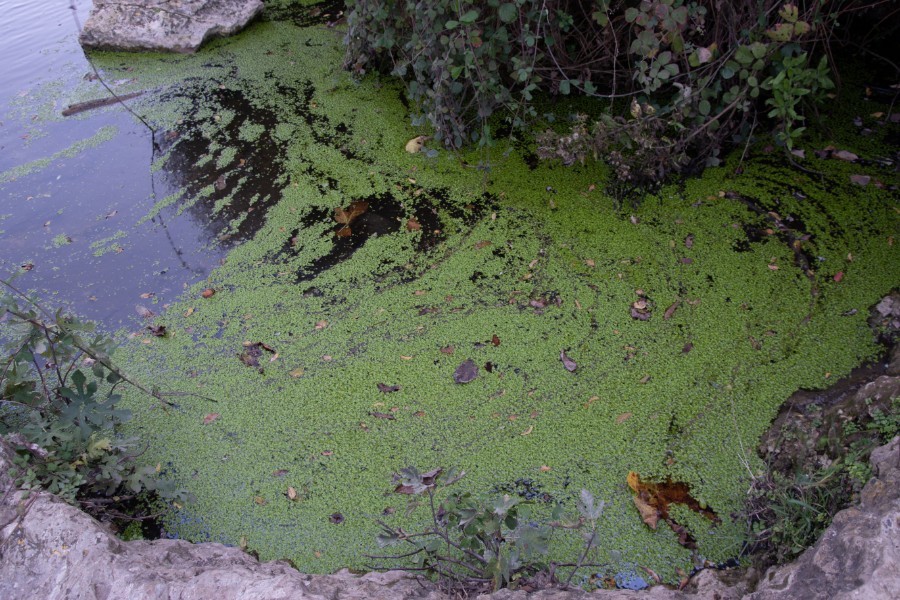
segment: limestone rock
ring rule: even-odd
[[[755,592],[747,596],[745,600],[791,600],[799,598],[806,600],[893,600],[900,597],[900,435],[886,445],[873,452],[870,460],[875,474],[862,491],[860,505],[839,512],[820,540],[791,564],[770,568],[762,578]]]
[[[94,6],[80,36],[80,43],[86,48],[132,51],[165,51],[185,53],[195,52],[205,40],[213,37],[231,35],[241,30],[247,23],[260,14],[264,7],[263,0],[94,0]]]

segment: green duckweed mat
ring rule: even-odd
[[[403,467],[460,467],[469,474],[458,486],[478,492],[522,493],[548,509],[560,501],[573,508],[582,487],[607,502],[594,562],[610,562],[606,575],[646,566],[670,582],[697,560],[665,523],[653,531],[641,521],[625,479],[631,470],[648,479],[686,482],[697,500],[717,513],[720,523],[678,510],[705,560],[722,561],[739,555],[746,526],[730,517],[741,509],[750,477],[762,468],[753,448],[782,403],[795,389],[824,387],[880,352],[866,323],[867,309],[900,281],[897,202],[888,190],[849,183],[857,172],[896,185],[892,172],[836,160],[814,162],[824,178],[807,175],[754,148],[736,176],[739,154],[703,175],[645,197],[635,209],[617,210],[603,190],[608,177],[602,166],[537,165],[527,145],[496,148],[489,156],[404,151],[407,140],[428,131],[412,128],[400,86],[373,78],[356,83],[341,72],[341,30],[306,22],[296,9],[293,18],[260,22],[235,38],[212,43],[196,56],[94,55],[109,77],[134,79],[128,89],[151,90],[134,105],[160,128],[165,149],[152,168],[180,174],[183,190],[160,200],[155,210],[177,204],[186,213],[206,205],[221,222],[221,237],[239,236],[251,219],[257,226],[204,283],[188,290],[155,321],[169,332],[163,339],[141,330],[115,355],[128,372],[167,391],[190,392],[216,401],[182,395],[170,409],[134,393],[126,402],[136,415],[130,429],[150,443],[144,459],[191,491],[196,500],[177,509],[165,525],[170,533],[191,540],[244,544],[264,559],[290,558],[303,572],[326,572],[369,564],[379,517],[412,530],[428,518],[424,508],[405,515],[405,497],[392,494],[391,475]],[[578,533],[560,534],[553,541],[552,556],[574,560],[581,543]],[[453,372],[468,358],[479,367],[475,381],[458,385]],[[338,207],[356,215],[345,232],[335,219]],[[632,317],[632,305],[643,298],[649,320]],[[567,370],[561,352],[578,366]]]

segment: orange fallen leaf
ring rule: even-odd
[[[204,298],[209,298],[216,294],[216,290],[211,288],[207,288],[202,291],[201,296]]]
[[[632,413],[628,412],[619,415],[615,420],[616,424],[621,424],[628,420],[632,415]]]
[[[189,307],[183,314],[184,317],[188,317],[192,315],[193,314],[195,309],[193,307]]]
[[[220,417],[220,413],[208,413],[203,419],[203,424],[207,424],[211,423]]]
[[[551,469],[552,468],[546,465],[543,465],[540,467],[540,471],[543,472],[549,472]]]
[[[407,223],[407,231],[417,231],[421,230],[421,226],[418,221],[414,218],[410,218]]]
[[[833,278],[835,282],[839,282],[843,279],[844,275],[843,271],[838,271],[833,277]]]

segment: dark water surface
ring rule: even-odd
[[[186,174],[170,172],[181,162],[168,163],[153,175],[150,166],[155,157],[151,132],[118,105],[64,118],[59,114],[71,101],[71,91],[92,71],[77,41],[77,26],[69,0],[0,0],[0,278],[25,269],[18,285],[28,288],[112,329],[134,320],[138,303],[156,312],[188,285],[206,276],[222,259],[226,250],[213,241],[223,225],[199,207],[176,216],[177,207],[162,210],[154,219],[139,223],[158,200],[178,190]],[[102,127],[114,128],[110,138],[80,151],[61,155],[66,149],[95,136]],[[10,170],[33,161],[45,161],[24,175],[10,175]],[[76,0],[76,15],[83,24],[90,9],[90,2]],[[98,84],[97,97],[105,95]]]

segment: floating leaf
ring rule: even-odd
[[[136,305],[135,310],[138,315],[143,318],[149,318],[154,316],[154,312],[141,305]]]
[[[693,348],[693,342],[689,342],[684,345],[682,349],[682,353],[685,354],[689,353]]]
[[[850,179],[852,183],[862,186],[865,186],[869,184],[871,180],[871,177],[867,175],[851,175]]]
[[[443,347],[439,350],[442,354],[453,355],[455,350],[454,346],[453,345],[450,345]]]
[[[428,136],[418,136],[411,139],[407,142],[405,146],[405,150],[410,153],[417,153],[421,151],[423,147],[425,142],[428,140]]]
[[[188,309],[184,311],[183,315],[184,317],[188,317],[192,315],[194,312],[194,307],[189,307]]]
[[[162,325],[157,325],[155,326],[148,326],[147,328],[154,336],[159,337],[166,337],[167,333],[166,326]]]
[[[204,289],[201,293],[202,298],[211,298],[216,292],[216,290],[211,288],[206,288],[208,289]]]
[[[495,334],[493,334],[492,337],[491,342],[495,347],[500,345],[501,341],[499,337]]]
[[[332,524],[340,524],[344,522],[344,517],[341,513],[337,512],[330,515],[329,519]]]
[[[680,301],[676,301],[666,309],[663,316],[664,320],[669,320],[674,314],[677,309],[681,303]]]
[[[693,247],[695,238],[693,234],[689,234],[685,239],[685,247],[689,249]]]
[[[289,500],[294,501],[298,500],[298,494],[295,488],[293,487],[289,487],[287,488],[287,492],[286,494]]]
[[[834,158],[850,162],[858,161],[859,156],[851,152],[844,150],[837,150],[832,152],[831,156]]]
[[[632,416],[632,412],[625,412],[627,413],[623,413],[616,417],[615,422],[620,425],[626,421]]]
[[[395,420],[395,415],[391,414],[374,411],[367,414],[375,418],[390,420]]]
[[[267,504],[267,502],[264,497],[260,496],[255,496],[254,498],[254,502],[259,505],[262,506]]]
[[[419,222],[414,218],[410,218],[407,222],[407,231],[417,231],[421,230],[421,226]]]
[[[316,323],[314,328],[316,329],[314,330],[321,330],[327,327],[329,322],[325,320],[321,320]]]
[[[457,367],[453,375],[453,380],[458,384],[463,384],[468,383],[477,378],[479,368],[473,360],[467,359]]]
[[[401,385],[389,385],[382,383],[377,383],[377,387],[380,392],[385,393],[390,393],[398,391],[401,389]]]
[[[577,363],[567,356],[564,350],[560,353],[560,359],[564,366],[568,371],[573,372],[577,369]]]
[[[210,424],[216,420],[220,417],[220,413],[209,413],[203,417],[202,421],[204,425]]]
[[[838,271],[833,277],[834,282],[839,282],[843,279],[844,275],[843,271]]]
[[[477,249],[482,249],[491,245],[492,243],[491,241],[487,240],[483,240],[476,242],[474,246],[476,250]]]
[[[534,425],[530,426],[523,432],[519,435],[526,436],[527,436],[531,434],[533,430],[534,426],[532,426]]]
[[[272,476],[277,477],[283,477],[289,473],[289,469],[279,469],[274,471],[273,470]]]
[[[290,371],[289,374],[292,378],[298,378],[303,376],[305,371],[304,368],[297,368]]]
[[[637,496],[633,496],[632,499],[639,512],[642,519],[651,529],[656,529],[658,523],[659,517],[656,509]]]

